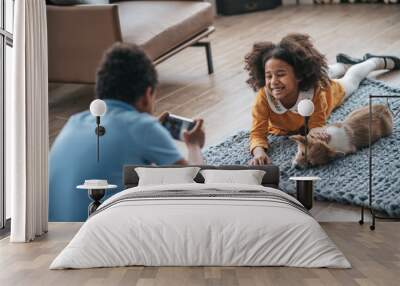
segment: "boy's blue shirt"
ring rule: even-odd
[[[107,179],[109,184],[116,184],[119,188],[115,191],[108,191],[108,196],[123,189],[122,174],[122,165],[127,164],[147,165],[154,163],[158,165],[173,164],[183,158],[171,136],[156,118],[146,113],[140,113],[133,106],[118,100],[105,100],[107,107],[107,112],[101,119],[101,125],[105,127],[106,131],[105,135],[100,137],[100,162],[97,162],[96,148],[97,138],[95,132],[96,120],[88,110],[72,116],[68,121],[56,139],[50,151],[49,174],[49,221],[84,221],[87,217],[87,208],[90,200],[86,191],[77,189],[77,185],[83,184],[85,179]]]

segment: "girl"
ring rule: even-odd
[[[325,124],[332,111],[343,103],[358,87],[360,82],[372,71],[382,69],[400,69],[400,59],[392,56],[381,56],[366,54],[362,60],[339,54],[337,58],[338,63],[328,67],[325,56],[315,49],[308,35],[302,34],[288,34],[277,44],[270,42],[255,43],[252,50],[245,58],[245,69],[250,73],[247,82],[258,93],[255,100],[252,111],[253,120],[250,137],[250,150],[253,156],[249,164],[256,165],[270,164],[271,161],[267,154],[268,145],[267,134],[284,135],[303,132],[304,119],[297,112],[297,103],[303,99],[309,99],[313,101],[315,108],[314,112],[309,121],[309,128],[321,127]],[[326,139],[326,134],[320,133],[321,139]]]

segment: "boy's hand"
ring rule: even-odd
[[[205,143],[205,134],[203,129],[202,128],[203,123],[203,119],[195,119],[195,125],[192,130],[183,132],[183,137],[184,141],[188,147],[191,145],[196,145],[200,147],[201,148],[203,148]]]
[[[271,160],[266,153],[264,148],[260,147],[256,147],[253,151],[253,153],[254,157],[250,160],[249,164],[252,165],[263,165],[272,164],[272,162]]]
[[[164,111],[163,113],[158,116],[158,119],[161,124],[166,120],[169,115],[169,112],[168,111]]]

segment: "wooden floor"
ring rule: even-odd
[[[54,285],[58,286],[119,285],[154,286],[177,286],[181,285],[202,286],[224,285],[229,286],[275,286],[279,285],[296,286],[310,286],[325,285],[330,286],[343,285],[350,286],[354,285],[363,286],[399,286],[398,274],[400,270],[400,223],[379,223],[377,231],[371,232],[367,225],[361,226],[356,223],[321,223],[328,235],[344,253],[352,265],[352,269],[315,269],[280,267],[134,267],[106,268],[79,270],[48,270],[50,263],[69,241],[81,225],[77,223],[50,223],[49,234],[29,244],[9,244],[7,239],[0,241],[0,286],[15,286],[24,285],[35,286]]]
[[[245,85],[246,75],[243,69],[243,58],[255,41],[268,40],[276,41],[289,32],[305,32],[311,35],[320,51],[326,54],[329,61],[333,63],[337,52],[344,52],[354,56],[361,56],[366,52],[400,54],[400,5],[306,5],[302,6],[287,6],[267,11],[228,17],[219,17],[215,23],[217,30],[211,37],[215,69],[215,73],[208,77],[204,49],[190,47],[157,67],[161,83],[157,99],[156,113],[166,110],[183,116],[204,118],[208,145],[217,143],[238,130],[248,129],[250,125],[250,108],[255,94]],[[0,285],[201,285],[400,285],[396,276],[400,269],[400,240],[399,223],[379,223],[376,232],[370,232],[367,225],[358,226],[359,209],[355,207],[318,202],[312,212],[318,221],[324,222],[323,227],[353,264],[353,270],[270,268],[145,268],[139,267],[74,271],[47,271],[49,264],[77,231],[79,224],[51,224],[49,234],[31,244],[8,244],[7,239],[0,242]],[[87,108],[94,95],[93,86],[69,85],[53,85],[50,94],[50,142],[52,142],[70,115]],[[374,75],[392,85],[400,86],[400,71]]]

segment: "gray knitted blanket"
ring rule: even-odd
[[[337,159],[328,165],[310,168],[306,170],[298,170],[291,167],[291,162],[298,146],[286,136],[269,136],[270,147],[269,154],[274,164],[279,165],[281,172],[281,189],[292,194],[295,190],[295,183],[289,180],[289,176],[318,176],[322,179],[315,184],[315,196],[317,200],[324,200],[356,205],[368,205],[368,159],[369,149],[365,148],[352,155]],[[390,216],[400,216],[400,114],[394,118],[394,133],[389,137],[383,138],[373,145],[373,208],[378,211]],[[211,165],[234,164],[246,165],[251,158],[248,148],[249,144],[249,131],[240,131],[219,144],[209,147],[204,152],[206,162]],[[367,79],[362,82],[358,90],[339,108],[330,116],[329,123],[343,120],[351,111],[359,107],[368,105],[368,95],[400,95],[400,88],[389,86],[382,82]],[[400,99],[389,101],[391,108],[395,113],[400,110]],[[375,99],[373,103],[382,102],[386,103],[386,99],[380,100]]]

